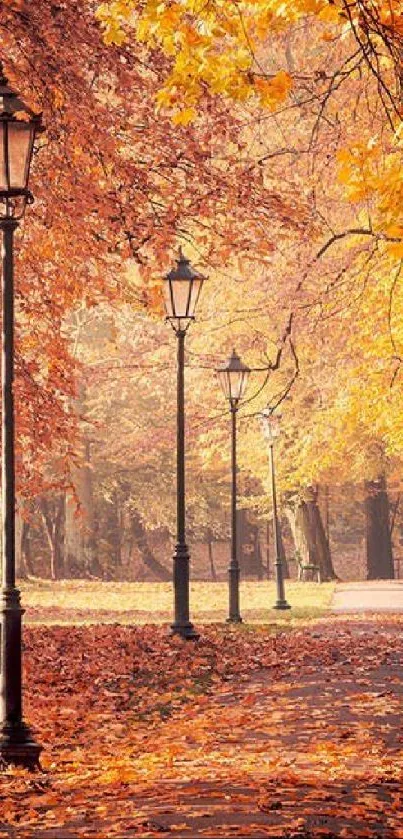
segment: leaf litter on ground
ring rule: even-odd
[[[168,635],[165,627],[149,626],[30,627],[25,630],[25,713],[44,748],[40,773],[14,769],[3,773],[0,782],[0,839],[53,839],[166,836],[246,836],[300,836],[403,837],[401,778],[403,755],[400,721],[403,701],[401,617],[389,616],[382,619],[349,620],[332,617],[312,627],[279,633],[251,632],[211,625],[202,628],[200,640],[192,644]]]

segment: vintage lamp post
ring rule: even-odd
[[[237,533],[237,470],[236,447],[236,416],[240,402],[246,389],[250,368],[243,363],[234,349],[229,361],[217,370],[218,377],[225,396],[229,400],[232,428],[232,450],[231,461],[232,483],[231,514],[231,557],[228,571],[229,575],[229,614],[228,621],[238,623],[242,622],[239,603],[239,589],[240,569],[238,556]]]
[[[13,389],[14,373],[14,301],[13,246],[14,233],[23,217],[27,203],[31,203],[33,198],[28,188],[29,175],[36,132],[41,130],[40,117],[34,114],[11,88],[0,68],[0,225],[3,239],[2,258],[2,430],[1,437],[2,469],[1,475],[2,511],[2,571],[1,618],[0,737],[0,762],[30,767],[38,764],[41,748],[33,739],[30,729],[23,721],[22,706],[22,655],[21,651],[23,611],[20,604],[20,593],[15,584],[15,434]]]
[[[166,317],[174,330],[178,341],[177,364],[177,541],[173,562],[174,604],[175,613],[171,631],[187,639],[194,639],[198,636],[189,618],[189,553],[186,541],[185,455],[185,410],[184,387],[184,354],[186,333],[191,323],[195,318],[195,311],[205,277],[193,268],[180,249],[176,267],[164,277],[164,292]]]
[[[277,510],[277,502],[274,461],[274,447],[275,439],[279,436],[280,430],[278,420],[268,410],[262,412],[261,416],[262,422],[263,432],[269,446],[270,473],[272,500],[273,518],[273,526],[276,582],[277,588],[277,600],[274,609],[286,610],[291,608],[285,598],[284,580],[280,546],[280,534]]]

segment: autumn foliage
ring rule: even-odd
[[[19,429],[21,460],[20,490],[27,496],[68,479],[74,456],[74,437],[78,419],[75,404],[80,367],[77,363],[72,314],[106,301],[161,310],[158,285],[178,233],[187,226],[190,235],[198,236],[206,254],[213,251],[218,265],[226,256],[229,235],[236,249],[236,242],[270,251],[273,246],[264,233],[265,219],[277,217],[279,224],[298,224],[306,211],[299,214],[289,200],[263,184],[259,172],[246,172],[240,156],[245,143],[240,136],[241,115],[228,117],[227,109],[207,96],[203,106],[205,118],[195,129],[173,126],[170,117],[155,113],[153,91],[165,69],[164,56],[154,56],[152,66],[145,48],[135,57],[128,48],[104,46],[99,28],[89,4],[37,4],[24,6],[9,2],[2,5],[0,24],[4,68],[10,80],[36,109],[42,111],[46,131],[39,143],[31,184],[36,202],[29,214],[18,244]],[[130,286],[125,279],[125,261],[130,257],[141,268],[143,280],[139,287]],[[211,157],[212,142],[221,162],[215,165]],[[231,171],[224,163],[231,159]]]
[[[325,579],[333,579],[341,555],[359,513],[365,518],[367,555],[359,573],[393,576],[392,531],[397,548],[402,538],[403,191],[402,164],[402,0],[110,0],[106,2],[4,0],[0,8],[0,60],[11,83],[43,118],[45,129],[35,150],[31,186],[35,199],[16,238],[16,397],[18,428],[19,557],[24,575],[136,578],[135,558],[141,553],[146,571],[169,579],[175,520],[175,337],[163,320],[161,279],[180,245],[208,278],[186,342],[187,522],[191,544],[225,542],[229,534],[229,421],[213,372],[235,346],[251,369],[249,389],[238,414],[239,503],[252,516],[256,532],[267,524],[272,508],[267,456],[258,415],[267,406],[282,417],[276,456],[279,503],[291,566],[298,552],[318,555]],[[194,646],[169,636],[164,626],[29,627],[25,635],[26,714],[44,748],[40,772],[12,770],[1,774],[0,839],[55,839],[200,835],[215,836],[218,828],[239,836],[403,836],[401,782],[401,619],[327,622],[276,634],[265,627],[204,626]],[[329,497],[336,508],[339,554],[333,567],[330,549]]]
[[[1,777],[2,821],[0,835],[8,836],[10,831],[28,838],[44,835],[97,837],[216,836],[218,828],[227,836],[399,836],[402,829],[400,776],[401,772],[399,662],[401,654],[401,624],[396,617],[384,623],[331,622],[276,636],[264,630],[251,632],[212,627],[202,630],[202,639],[194,645],[167,637],[165,628],[115,626],[32,628],[26,632],[26,680],[30,686],[25,707],[44,747],[42,772],[15,771]]]
[[[277,234],[274,254],[266,258],[244,247],[231,259],[233,277],[241,276],[242,295],[251,302],[245,309],[228,281],[225,292],[233,318],[220,318],[220,342],[228,345],[235,321],[237,340],[253,367],[273,369],[281,336],[288,335],[278,377],[270,374],[266,385],[257,380],[247,423],[244,466],[264,483],[266,466],[259,453],[259,431],[249,418],[268,403],[274,409],[281,405],[285,436],[281,445],[282,490],[294,496],[310,485],[376,480],[387,473],[393,492],[401,486],[401,377],[402,281],[401,108],[402,2],[352,2],[320,0],[295,2],[228,2],[134,3],[129,0],[102,3],[96,12],[107,43],[125,44],[135,52],[142,44],[165,57],[167,70],[155,95],[159,113],[169,113],[175,123],[197,124],[201,121],[206,94],[227,105],[229,111],[245,114],[250,172],[259,167],[266,182],[287,183],[294,195],[304,195],[311,213],[311,223],[303,236]],[[215,457],[224,444],[217,431],[210,428],[209,442]],[[240,324],[249,317],[249,330]]]
[[[4,68],[13,83],[42,115],[46,127],[34,159],[32,187],[36,199],[18,238],[17,290],[19,482],[23,520],[38,531],[47,520],[55,541],[60,508],[67,497],[66,529],[87,521],[89,551],[127,557],[132,537],[128,523],[139,516],[139,527],[172,535],[174,530],[174,343],[163,323],[161,279],[179,244],[209,277],[187,345],[188,501],[192,539],[227,538],[229,426],[212,371],[235,346],[253,370],[247,402],[240,414],[240,486],[243,503],[262,519],[270,510],[267,459],[256,415],[267,405],[282,413],[283,436],[278,444],[278,489],[294,515],[309,488],[357,486],[357,503],[364,503],[368,488],[385,483],[392,509],[399,504],[402,457],[401,367],[402,361],[401,3],[300,0],[296,2],[131,2],[31,4],[6,1],[0,11],[0,31]],[[73,544],[70,567],[101,573]],[[31,532],[28,538],[42,557],[50,529],[40,537]],[[116,532],[126,536],[116,547]]]

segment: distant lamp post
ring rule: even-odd
[[[36,132],[41,131],[40,118],[31,111],[11,88],[0,68],[0,225],[3,239],[2,258],[2,432],[1,436],[2,464],[1,482],[2,496],[2,582],[0,613],[1,626],[0,727],[0,764],[13,764],[32,767],[38,764],[41,748],[33,739],[30,729],[23,721],[22,706],[22,610],[20,602],[20,593],[15,584],[15,435],[13,390],[14,372],[14,286],[13,245],[14,233],[23,217],[27,203],[31,203],[33,199],[28,187],[29,174]]]
[[[173,561],[174,605],[175,611],[172,632],[188,639],[194,639],[198,637],[189,617],[189,553],[186,540],[185,454],[185,410],[184,387],[184,364],[185,336],[190,324],[195,318],[195,312],[205,277],[193,268],[180,249],[176,267],[164,277],[164,292],[166,315],[178,339],[177,367],[177,541]]]
[[[268,410],[262,412],[261,416],[264,435],[269,445],[270,473],[272,499],[274,544],[276,583],[277,587],[277,600],[274,606],[275,609],[286,610],[291,608],[285,598],[283,567],[281,556],[280,541],[280,533],[277,509],[277,502],[274,461],[274,444],[280,433],[279,420],[275,417]]]
[[[228,622],[239,623],[243,621],[240,614],[239,593],[240,568],[238,555],[237,532],[237,469],[236,446],[236,415],[247,385],[250,368],[243,363],[234,349],[229,361],[217,370],[218,377],[225,396],[229,401],[232,425],[232,453],[231,462],[232,480],[231,519],[231,557],[228,571],[229,575],[229,613]]]

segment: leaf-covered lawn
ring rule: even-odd
[[[97,623],[111,622],[143,624],[147,623],[172,622],[173,587],[168,583],[125,583],[70,580],[55,582],[43,580],[21,584],[23,603],[27,611],[25,620],[32,623]],[[275,583],[266,581],[241,582],[241,611],[245,622],[272,623],[291,623],[323,616],[329,606],[334,589],[334,583],[286,582],[286,594],[292,610],[280,613],[272,608],[276,600]],[[228,614],[228,583],[194,582],[191,586],[191,615],[194,622],[224,622]]]
[[[0,837],[18,839],[71,839],[84,836],[101,839],[158,836],[187,837],[237,836],[324,837],[403,837],[401,777],[403,766],[401,715],[403,708],[402,666],[402,617],[382,617],[364,621],[333,618],[276,635],[260,627],[246,632],[237,628],[205,626],[197,643],[169,637],[164,626],[133,626],[29,627],[25,629],[26,713],[44,747],[41,772],[31,775],[22,770],[3,775],[0,782]]]

